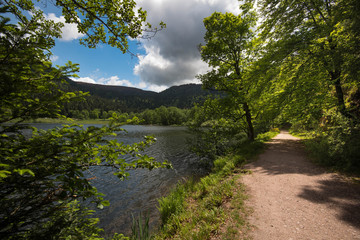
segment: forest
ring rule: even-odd
[[[122,122],[126,122],[126,120],[136,118],[140,121],[136,121],[136,124],[149,125],[161,125],[165,126],[176,125],[185,125],[192,120],[192,115],[194,114],[194,110],[184,109],[180,109],[176,107],[168,107],[162,106],[155,109],[147,109],[142,112],[136,113],[131,112],[129,113],[125,112],[123,113],[116,111],[111,110],[107,111],[96,109],[89,111],[85,109],[81,111],[77,110],[71,110],[67,116],[78,121],[91,119],[96,120],[100,119],[105,120],[110,119],[114,114],[118,116],[118,121]],[[41,122],[41,118],[39,121]]]
[[[249,1],[239,1],[240,14],[215,12],[203,20],[206,31],[203,44],[199,46],[201,57],[212,70],[198,76],[204,89],[215,90],[222,93],[184,110],[170,106],[156,106],[139,111],[139,116],[148,124],[180,124],[185,121],[198,137],[193,149],[216,162],[216,157],[227,153],[229,148],[255,142],[258,136],[274,128],[288,128],[293,133],[304,137],[307,148],[318,163],[334,169],[352,173],[360,173],[360,15],[360,0],[301,0],[297,1],[269,0]],[[64,116],[65,107],[73,102],[86,101],[89,96],[81,90],[66,91],[58,86],[66,83],[65,78],[75,76],[80,66],[69,61],[65,66],[53,66],[50,59],[55,40],[60,37],[62,24],[46,18],[31,0],[4,1],[0,2],[0,125],[0,149],[1,153],[0,174],[1,187],[0,235],[2,239],[43,239],[51,235],[55,239],[101,239],[102,235],[96,219],[89,217],[93,212],[80,203],[85,200],[100,208],[110,204],[84,176],[83,171],[92,167],[107,168],[122,180],[126,179],[129,169],[146,168],[171,168],[170,162],[160,162],[140,152],[154,141],[154,137],[146,137],[143,142],[125,145],[110,138],[122,131],[121,125],[132,123],[114,110],[88,109],[66,109],[68,116]],[[144,30],[155,33],[165,28],[164,22],[155,27],[146,22],[146,11],[137,8],[134,0],[123,1],[119,4],[103,0],[72,1],[58,0],[52,2],[61,9],[67,23],[77,23],[78,31],[86,35],[79,41],[83,46],[93,48],[105,43],[127,53],[128,41],[142,36]],[[75,124],[45,131],[34,128],[22,123],[42,117],[65,118],[71,116],[81,118],[109,118],[108,126],[84,128]],[[126,154],[132,155],[134,160],[128,163],[121,157]],[[112,239],[124,239],[123,234],[115,234]],[[33,131],[30,137],[24,133],[29,130]]]
[[[61,114],[67,117],[78,120],[99,119],[105,120],[111,118],[116,113],[122,121],[126,121],[135,117],[139,119],[138,123],[146,125],[185,125],[192,121],[195,110],[195,105],[201,105],[209,97],[221,96],[221,93],[213,90],[202,89],[202,85],[198,84],[187,84],[178,86],[174,86],[159,93],[126,87],[116,86],[107,86],[94,84],[78,83],[66,78],[66,83],[60,84],[60,88],[66,92],[81,91],[87,93],[83,101],[73,101],[70,103],[65,103],[61,110]]]
[[[74,101],[70,103],[66,103],[62,109],[61,114],[71,117],[71,111],[81,111],[85,110],[90,112],[97,109],[101,112],[106,111],[114,111],[130,113],[132,112],[137,113],[144,111],[147,109],[154,109],[162,106],[169,107],[176,107],[182,109],[189,109],[193,107],[195,103],[201,103],[210,95],[220,94],[213,90],[208,90],[202,89],[202,84],[186,84],[178,86],[173,86],[159,93],[150,91],[145,91],[140,89],[128,87],[94,84],[85,83],[72,81],[71,79],[65,78],[66,83],[60,84],[61,89],[66,92],[82,91],[83,92],[88,93],[84,101]]]

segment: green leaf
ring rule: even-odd
[[[14,172],[16,172],[20,174],[21,175],[30,174],[28,175],[35,176],[35,174],[32,170],[28,169],[15,169]]]
[[[110,202],[107,200],[103,200],[105,201],[101,201],[101,204],[106,207],[109,206],[110,206]]]
[[[11,176],[11,172],[6,170],[0,170],[0,178],[7,178],[10,174]]]

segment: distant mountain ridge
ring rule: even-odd
[[[172,106],[180,108],[189,108],[193,107],[194,103],[203,102],[208,95],[214,94],[214,92],[202,89],[202,84],[188,84],[171,87],[159,93],[151,91],[147,91],[132,87],[116,86],[96,84],[81,82],[77,82],[70,79],[65,80],[69,83],[62,87],[67,91],[79,91],[88,92],[92,95],[86,98],[86,103],[72,103],[65,106],[67,110],[79,110],[86,109],[90,110],[97,109],[102,109],[107,111],[112,110],[119,110],[122,112],[137,112],[149,109],[154,109],[161,106],[171,107]]]
[[[114,98],[119,96],[119,94],[127,96],[135,96],[142,95],[153,96],[157,94],[156,92],[142,90],[137,88],[131,87],[120,86],[110,85],[95,84],[83,82],[79,82],[69,79],[65,80],[69,83],[71,87],[77,90],[83,91],[85,92],[89,92],[93,95],[96,95],[107,98]]]

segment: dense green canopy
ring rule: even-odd
[[[254,10],[252,1],[246,1],[241,5],[242,13],[238,16],[228,13],[214,13],[203,21],[207,31],[204,38],[206,44],[200,48],[202,57],[213,69],[200,77],[205,87],[225,91],[227,99],[208,101],[201,109],[215,109],[204,120],[213,120],[214,131],[219,136],[230,127],[220,128],[217,123],[231,121],[234,129],[247,123],[245,130],[250,140],[254,139],[256,134],[266,131],[272,127],[291,126],[294,131],[313,131],[313,146],[317,146],[316,153],[333,165],[350,170],[360,169],[360,157],[355,149],[360,147],[359,135],[360,107],[360,83],[359,78],[360,68],[360,23],[358,14],[360,7],[359,1],[325,0],[274,0],[259,0]],[[255,10],[261,18],[255,19]],[[222,114],[213,114],[220,111]]]
[[[22,122],[40,117],[62,118],[60,113],[64,104],[70,101],[82,99],[85,94],[81,92],[65,92],[59,89],[59,82],[66,76],[72,75],[78,70],[78,66],[70,62],[65,66],[55,67],[50,63],[51,49],[55,43],[55,38],[60,37],[62,24],[45,19],[43,12],[34,7],[34,2],[27,0],[11,1],[5,0],[0,3],[0,150],[0,202],[1,206],[0,217],[0,236],[4,239],[57,239],[61,238],[74,239],[99,239],[100,230],[96,225],[97,220],[87,217],[91,212],[80,203],[86,200],[101,208],[109,204],[84,175],[84,170],[98,168],[107,168],[121,179],[127,178],[129,169],[142,168],[171,167],[167,162],[160,163],[140,152],[155,140],[149,136],[142,142],[129,145],[125,145],[114,138],[122,130],[120,120],[115,113],[109,126],[84,128],[78,125],[65,126],[45,131],[30,127]],[[79,31],[88,35],[81,42],[90,47],[94,47],[101,42],[116,46],[123,52],[127,52],[127,37],[135,38],[140,36],[146,15],[141,9],[135,14],[135,1],[100,1],[56,1],[55,4],[62,7],[66,21],[78,23]],[[134,160],[129,162],[125,161],[123,155],[132,155]]]

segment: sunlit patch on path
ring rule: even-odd
[[[307,159],[303,148],[299,140],[286,132],[282,132],[270,142],[267,150],[259,156],[258,160],[245,166],[245,167],[253,172],[241,178],[247,187],[250,198],[248,203],[254,210],[249,220],[253,226],[252,235],[254,239],[360,239],[360,185],[351,183],[332,173],[328,173],[323,169],[315,166]]]

